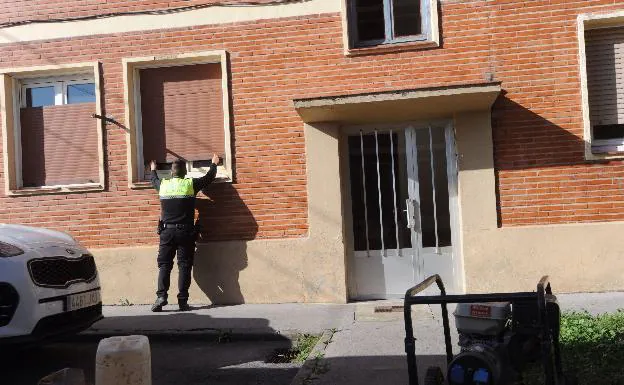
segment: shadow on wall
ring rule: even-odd
[[[196,251],[194,270],[194,278],[197,284],[213,304],[224,305],[241,304],[245,302],[239,283],[240,272],[248,267],[248,260],[246,240],[254,239],[258,231],[258,225],[253,215],[239,195],[234,186],[228,183],[220,183],[211,185],[203,191],[203,195],[198,195],[196,206],[198,213],[198,221],[202,228]]]
[[[556,95],[551,99],[547,98],[539,105],[528,108],[502,95],[495,103],[492,114],[492,132],[496,186],[498,220],[500,228],[503,221],[502,196],[509,193],[509,187],[501,184],[503,176],[514,176],[516,172],[537,169],[539,177],[525,183],[528,188],[558,188],[561,193],[569,193],[568,197],[586,195],[586,191],[592,191],[590,178],[584,178],[579,175],[570,176],[570,181],[577,179],[574,186],[554,178],[550,180],[541,180],[543,170],[545,177],[554,173],[547,171],[559,167],[576,167],[590,171],[594,165],[610,166],[619,164],[619,162],[595,160],[589,161],[585,159],[585,143],[582,119],[580,115],[580,105],[564,100],[558,100]],[[539,115],[542,111],[554,109],[561,109],[557,113],[549,112],[550,120]],[[468,168],[473,169],[484,168],[477,164],[470,164]]]

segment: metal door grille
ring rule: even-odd
[[[365,251],[369,257],[372,250],[381,251],[383,256],[388,256],[387,250],[396,250],[400,256],[400,250],[412,247],[411,228],[421,233],[419,239],[423,248],[435,248],[437,252],[441,247],[451,246],[451,223],[449,209],[449,197],[446,152],[445,130],[436,128],[417,129],[414,140],[417,156],[417,174],[419,198],[409,197],[408,190],[408,167],[406,159],[406,144],[403,131],[392,130],[382,131],[377,130],[348,137],[354,246],[356,252]],[[414,207],[408,207],[411,202],[420,202]],[[413,214],[414,209],[418,215]],[[413,215],[413,221],[409,217]]]
[[[357,136],[348,137],[350,166],[351,194],[355,251],[363,251],[380,250],[385,256],[387,250],[393,250],[411,247],[410,232],[401,211],[405,209],[405,202],[407,198],[405,158],[404,141],[397,132],[390,131],[382,132],[377,131],[368,134],[361,133]]]

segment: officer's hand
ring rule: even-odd
[[[218,155],[217,154],[213,154],[212,161],[213,164],[218,165],[220,161],[220,159]]]
[[[156,171],[157,169],[157,164],[155,160],[152,160],[150,163],[150,167],[152,171]]]

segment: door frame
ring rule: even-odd
[[[359,300],[367,298],[358,293],[354,274],[354,253],[353,217],[352,212],[348,136],[359,135],[360,131],[371,134],[375,130],[386,132],[391,129],[396,130],[398,134],[404,136],[404,130],[410,126],[416,129],[428,129],[429,126],[444,127],[445,133],[449,198],[449,210],[452,230],[451,235],[453,251],[452,260],[453,282],[444,282],[448,293],[460,293],[464,291],[464,275],[461,236],[461,226],[459,204],[459,198],[457,145],[455,138],[455,129],[452,119],[436,119],[438,120],[415,121],[409,121],[397,123],[363,124],[346,124],[339,127],[340,168],[342,197],[344,206],[344,225],[347,278],[347,292],[349,300]]]

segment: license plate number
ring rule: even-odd
[[[72,311],[96,305],[101,302],[101,295],[99,290],[85,293],[71,295],[67,297],[67,311]]]

